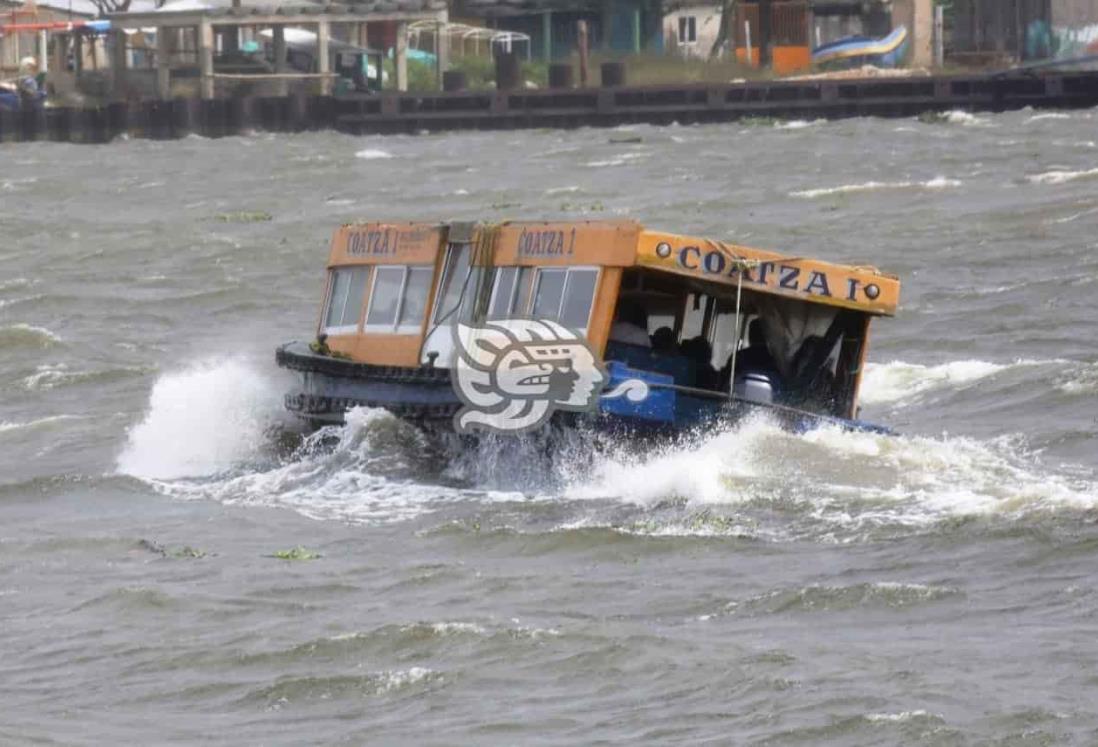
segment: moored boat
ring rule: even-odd
[[[692,236],[653,231],[631,221],[451,224],[369,223],[341,226],[333,236],[322,308],[315,341],[286,343],[275,354],[279,366],[300,373],[300,384],[286,396],[286,408],[314,425],[341,422],[346,409],[358,406],[379,407],[418,422],[460,431],[522,431],[553,422],[585,422],[599,427],[675,432],[761,408],[796,429],[831,421],[848,428],[878,429],[857,419],[857,399],[873,318],[895,314],[900,288],[898,278],[866,266],[846,266]]]
[[[906,27],[901,25],[884,37],[876,38],[861,36],[850,36],[820,46],[813,50],[811,58],[813,64],[826,69],[841,69],[870,65],[880,68],[895,68],[900,66],[906,56],[909,44],[909,34]]]

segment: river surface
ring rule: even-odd
[[[326,133],[80,146],[48,143],[0,145],[0,744],[587,744],[1092,745],[1098,736],[1098,112],[1022,113],[939,118],[479,133],[357,138]],[[272,363],[275,344],[314,332],[330,231],[352,219],[501,219],[507,217],[635,218],[651,226],[890,270],[903,278],[901,314],[875,324],[862,416],[897,428],[898,438],[825,429],[792,436],[762,418],[686,440],[639,459],[626,450],[561,448],[552,459],[513,441],[429,458],[418,434],[380,412],[359,410],[329,439],[292,448],[280,399],[290,382]]]

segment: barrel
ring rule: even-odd
[[[449,70],[442,73],[442,89],[446,92],[456,92],[465,90],[467,86],[467,77],[465,72],[461,70]]]
[[[574,87],[574,71],[572,65],[567,63],[552,63],[548,69],[548,84],[551,89],[565,89]]]
[[[496,85],[498,90],[512,90],[521,86],[521,67],[518,55],[513,53],[501,53],[496,56]]]
[[[601,85],[604,87],[617,87],[625,85],[625,64],[622,62],[604,62],[601,66]]]

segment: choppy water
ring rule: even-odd
[[[902,120],[352,138],[329,134],[76,146],[42,143],[0,148],[0,743],[525,744],[1095,744],[1098,731],[1098,112],[994,116],[951,115],[936,123]],[[567,448],[550,464],[511,443],[446,461],[426,456],[418,435],[379,412],[356,412],[337,438],[290,453],[269,433],[283,420],[273,346],[309,334],[315,322],[330,229],[353,218],[494,219],[505,216],[635,217],[650,225],[894,270],[904,278],[902,315],[876,325],[863,414],[903,431],[898,439],[825,430],[794,437],[761,420],[691,439],[640,461],[626,451]],[[292,561],[271,556],[301,545],[320,558]]]

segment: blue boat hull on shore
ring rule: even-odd
[[[850,36],[821,46],[812,51],[812,64],[822,67],[836,69],[859,67],[863,65],[871,65],[882,68],[894,68],[900,66],[905,59],[910,42],[908,31],[905,26],[899,26],[888,35],[877,39],[861,36]]]

